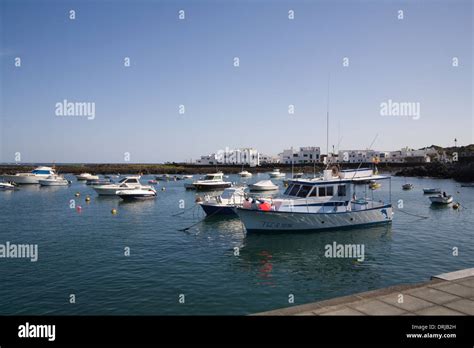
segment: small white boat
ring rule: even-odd
[[[245,170],[240,172],[237,174],[241,177],[252,177],[252,173],[251,173],[248,171]]]
[[[76,179],[79,181],[96,180],[100,179],[98,175],[93,175],[89,173],[82,173],[78,175],[76,175]]]
[[[56,173],[54,169],[50,167],[46,167],[42,166],[43,167],[38,167],[28,173],[18,173],[14,175],[4,175],[2,176],[4,180],[10,182],[18,184],[39,184],[39,180],[44,179],[52,175],[55,175]]]
[[[141,176],[129,176],[122,179],[116,184],[112,184],[98,185],[92,187],[99,195],[114,196],[116,195],[117,191],[123,191],[141,189],[146,189],[153,188],[150,186],[145,186],[141,184],[139,180]]]
[[[271,180],[262,180],[264,181],[260,181],[254,184],[250,184],[249,187],[250,191],[267,191],[278,190],[278,186],[274,184]]]
[[[232,186],[232,182],[224,181],[223,180],[223,173],[221,172],[217,172],[219,173],[208,174],[205,176],[203,180],[198,180],[194,182],[193,183],[194,188],[197,190],[205,190],[222,189],[227,188]]]
[[[285,173],[281,173],[280,170],[281,169],[274,169],[273,171],[269,173],[270,178],[280,178],[285,177],[286,174]]]
[[[147,187],[149,188],[142,188],[127,190],[120,190],[116,192],[116,195],[120,197],[122,199],[126,201],[137,200],[144,200],[153,199],[155,198],[157,194],[155,189],[151,187]]]
[[[193,175],[183,175],[180,177],[184,180],[188,179],[192,179],[193,177]]]
[[[58,175],[53,175],[41,180],[39,180],[39,184],[42,186],[67,186],[71,184],[71,182],[63,177]]]
[[[410,190],[414,188],[414,185],[409,183],[402,185],[402,189],[405,190]]]
[[[441,189],[439,188],[423,188],[423,193],[426,194],[432,194],[441,193]]]
[[[6,182],[0,182],[0,190],[12,190],[16,189],[16,186],[14,184]]]
[[[231,188],[226,188],[222,194],[217,196],[205,196],[204,199],[198,199],[196,203],[200,205],[207,215],[235,215],[235,208],[243,205],[245,199],[245,195],[243,187],[233,187]]]
[[[445,194],[440,194],[436,196],[433,196],[429,197],[430,200],[432,204],[449,204],[453,202],[453,196],[449,195],[447,195],[444,193]]]
[[[163,181],[168,181],[172,179],[172,177],[168,174],[164,174],[156,176],[156,180]]]

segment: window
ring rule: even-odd
[[[302,197],[303,198],[307,196],[311,189],[311,186],[305,185],[303,185],[298,193],[298,197]]]
[[[283,193],[287,195],[288,195],[290,191],[291,191],[294,186],[294,184],[290,184],[292,185],[289,185],[285,192]]]
[[[334,188],[333,186],[330,186],[326,187],[326,195],[329,196],[333,196],[334,194]]]
[[[289,195],[293,196],[297,196],[296,195],[299,190],[301,186],[302,185],[294,185],[294,186],[290,192]]]
[[[323,197],[326,196],[326,187],[319,187],[319,197]]]
[[[338,185],[337,195],[340,196],[346,196],[346,185]]]
[[[309,196],[310,197],[317,197],[318,187],[316,186],[314,186]]]

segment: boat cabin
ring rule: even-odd
[[[223,179],[223,173],[215,173],[211,174],[207,174],[204,178],[203,180],[212,181],[222,181]]]

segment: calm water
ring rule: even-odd
[[[166,191],[159,191],[156,201],[123,203],[119,198],[99,198],[91,188],[74,180],[72,187],[50,188],[26,185],[16,192],[0,191],[0,242],[39,244],[39,258],[36,263],[26,259],[0,259],[0,314],[132,314],[136,315],[207,314],[246,314],[288,306],[288,294],[294,294],[295,305],[402,283],[426,281],[432,275],[474,266],[474,188],[462,188],[452,180],[407,179],[416,186],[413,191],[401,191],[405,178],[392,178],[392,202],[403,199],[404,211],[428,217],[423,219],[395,211],[393,225],[342,231],[269,235],[246,235],[238,218],[210,218],[186,232],[178,231],[204,217],[200,207],[194,207],[195,192],[184,190],[182,181],[158,184]],[[324,245],[333,243],[365,244],[365,261],[360,263],[352,259],[332,259],[324,257]],[[427,196],[422,194],[421,187],[441,187],[467,207],[459,212],[449,208],[432,209]],[[69,208],[71,198],[83,207],[81,213]],[[69,294],[76,294],[76,304],[69,304]],[[452,256],[452,247],[459,247],[459,256]],[[179,294],[185,294],[185,304],[178,303]],[[124,256],[124,247],[130,247],[131,256]],[[234,247],[240,247],[240,256],[234,256]],[[267,178],[264,173],[249,181]],[[88,193],[92,198],[88,205],[84,199]],[[180,200],[185,201],[185,210],[179,208]],[[110,214],[113,207],[119,211],[117,215]],[[80,192],[82,197],[74,198],[74,192]],[[386,184],[377,195],[387,189]],[[236,176],[229,180],[238,181]]]

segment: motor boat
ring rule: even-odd
[[[115,196],[117,191],[123,191],[139,189],[146,189],[153,188],[150,186],[145,186],[141,184],[139,180],[141,176],[128,176],[121,179],[117,184],[111,183],[113,184],[97,185],[92,187],[99,195],[104,196]]]
[[[423,188],[423,193],[426,194],[432,194],[441,193],[441,189],[439,188]]]
[[[15,190],[16,188],[17,187],[13,184],[8,182],[0,182],[0,190]]]
[[[78,175],[76,175],[76,179],[79,181],[96,180],[100,179],[98,175],[93,175],[89,173],[82,173]]]
[[[157,194],[155,189],[151,187],[146,188],[144,187],[142,188],[126,190],[122,190],[116,191],[116,195],[118,196],[125,201],[140,200],[144,200],[153,199],[155,198]]]
[[[193,179],[193,175],[183,175],[181,176],[182,180],[191,179]]]
[[[285,177],[286,174],[285,173],[281,173],[280,170],[281,169],[274,169],[273,171],[269,173],[270,178],[280,178]]]
[[[434,196],[430,196],[429,198],[432,204],[449,204],[453,202],[453,196],[451,195],[446,195],[446,193],[445,193]]]
[[[244,170],[240,172],[237,174],[241,177],[252,177],[252,173],[248,172],[250,171]]]
[[[269,191],[278,190],[279,187],[276,185],[270,180],[263,180],[254,184],[250,184],[249,186],[249,190],[252,191]]]
[[[44,179],[39,180],[39,184],[42,186],[67,186],[71,184],[71,181],[70,181],[66,179],[62,176],[58,175],[52,175]]]
[[[56,171],[50,167],[41,166],[36,168],[28,173],[18,173],[14,175],[2,175],[4,180],[10,182],[17,184],[39,184],[39,180],[44,179],[52,175],[56,175]]]
[[[236,211],[248,232],[297,231],[311,231],[346,228],[377,224],[387,224],[392,222],[392,207],[390,194],[385,200],[376,200],[371,198],[366,189],[360,187],[369,184],[370,180],[391,180],[391,176],[375,175],[372,169],[362,169],[338,171],[335,173],[331,170],[324,170],[321,178],[302,180],[291,182],[286,190],[280,197],[266,198],[260,198],[251,202],[245,201],[242,207],[237,207]]]
[[[204,179],[193,182],[193,185],[196,190],[205,190],[222,189],[227,188],[232,186],[232,182],[224,181],[223,180],[223,175],[222,171],[217,173],[207,174],[204,178]]]
[[[403,184],[402,187],[403,190],[410,190],[414,188],[414,185],[409,183],[405,183],[407,184]]]
[[[226,188],[221,195],[213,196],[206,195],[204,199],[198,198],[197,203],[200,205],[207,215],[235,215],[235,208],[242,205],[245,199],[244,188],[240,187],[233,187],[229,188]]]

